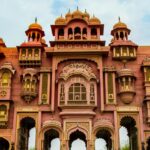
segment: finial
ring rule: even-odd
[[[69,7],[68,13],[70,13],[70,9]]]
[[[35,23],[37,23],[37,17],[35,17]]]
[[[61,13],[61,17],[62,19],[62,15]]]
[[[94,13],[93,15],[93,19],[95,17]]]
[[[78,6],[77,5],[77,10],[79,10]]]
[[[120,15],[118,18],[119,22],[121,22]]]
[[[85,13],[87,13],[86,9],[85,8]]]

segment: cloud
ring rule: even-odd
[[[44,30],[46,34],[46,38],[47,42],[54,39],[51,34],[50,25],[54,23],[55,19],[62,14],[65,15],[69,8],[74,11],[78,5],[80,10],[86,9],[92,16],[93,14],[100,19],[105,26],[104,31],[104,35],[102,39],[106,40],[108,44],[112,37],[111,38],[110,32],[113,26],[118,20],[118,16],[120,16],[122,21],[126,23],[131,30],[131,34],[130,38],[135,42],[140,45],[146,45],[150,44],[150,39],[149,41],[150,33],[149,27],[150,25],[150,17],[149,0],[144,0],[144,2],[140,0],[113,0],[109,1],[103,0],[92,0],[94,1],[88,0],[20,0],[1,0],[0,19],[1,20],[0,27],[0,37],[2,37],[8,46],[14,46],[18,45],[23,42],[26,38],[25,33],[24,33],[30,24],[34,22],[34,18],[36,17],[38,18],[38,22],[42,25]]]

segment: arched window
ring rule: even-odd
[[[9,150],[9,146],[10,148],[9,142],[5,139],[1,137],[0,138],[0,149],[3,150]]]
[[[27,79],[25,85],[26,83],[25,90],[28,91],[30,90],[30,79]]]
[[[124,38],[124,36],[123,32],[120,32],[120,37],[123,41]]]
[[[118,31],[116,34],[116,38],[118,41],[119,38]]]
[[[78,100],[85,101],[86,101],[86,89],[84,85],[79,83],[76,83],[72,84],[69,88],[69,100],[80,101]]]
[[[19,141],[18,145],[18,149],[21,150],[25,150],[25,149],[29,150],[31,148],[36,149],[35,147],[36,135],[35,124],[35,120],[33,118],[29,117],[27,117],[23,118],[20,122],[20,128],[18,130],[18,140],[19,138],[18,143]],[[32,136],[32,138],[29,137]]]
[[[83,39],[87,39],[87,29],[85,28],[83,28],[83,33],[82,31],[83,37]]]
[[[96,134],[95,146],[95,150],[99,150],[101,146],[102,149],[112,150],[112,143],[111,134],[108,130],[104,129],[99,130]]]
[[[136,127],[136,122],[132,117],[128,116],[124,117],[123,117],[120,122],[121,127],[120,130],[119,136],[120,140],[120,147],[123,148],[123,145],[122,145],[124,138],[121,137],[123,137],[122,135],[126,135],[127,139],[126,137],[126,142],[128,147],[130,150],[134,150],[138,149],[138,131]],[[122,134],[121,134],[121,130],[123,130],[123,128],[125,132]]]
[[[81,29],[78,27],[77,26],[74,30],[74,33],[75,39],[81,39]]]
[[[59,39],[63,39],[64,37],[64,29],[62,28],[61,27],[58,31],[58,37]]]
[[[78,130],[77,130],[71,134],[69,138],[69,150],[76,150],[77,148],[77,144],[81,146],[79,147],[83,150],[86,150],[87,143],[85,134],[81,132]]]
[[[5,87],[9,85],[9,72],[4,72],[2,75],[2,86]]]
[[[57,131],[53,129],[49,129],[51,130],[47,130],[44,134],[44,150],[60,150],[60,140],[58,131]]]
[[[6,105],[0,105],[0,118],[5,116],[7,112],[7,108]]]
[[[94,36],[92,35],[97,35],[97,31],[96,28],[92,28],[91,31],[91,35]]]
[[[35,38],[35,33],[33,31],[32,35],[32,39],[34,42]]]
[[[68,38],[69,40],[73,39],[73,33],[72,28],[69,28],[68,31]]]

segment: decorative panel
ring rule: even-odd
[[[39,104],[49,104],[50,94],[50,70],[48,71],[49,70],[45,71],[47,70],[44,71],[44,70],[40,72],[40,93]]]
[[[106,93],[105,91],[106,100],[106,104],[116,104],[116,90],[115,79],[115,75],[116,77],[115,72],[116,72],[114,67],[106,67],[104,68],[105,76],[104,74],[105,78],[105,89]]]

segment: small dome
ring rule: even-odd
[[[66,21],[65,18],[62,17],[62,14],[60,18],[59,16],[55,21],[55,23],[56,25],[65,24]]]
[[[113,29],[122,28],[127,28],[127,25],[124,23],[120,21],[120,18],[119,18],[119,22],[117,23],[113,26]]]
[[[33,24],[29,25],[29,29],[37,29],[42,30],[42,26],[41,25],[37,23],[37,18],[35,18],[35,23],[31,23]]]
[[[70,8],[68,12],[65,16],[66,18],[71,17],[72,17],[72,14],[70,12]]]
[[[86,9],[83,15],[85,17],[89,18],[91,16],[87,13]]]
[[[99,19],[97,17],[93,16],[89,21],[90,24],[100,24],[101,23]]]
[[[78,7],[77,6],[77,10],[72,13],[72,16],[75,18],[82,18],[83,17],[83,13],[79,10],[78,11]]]

